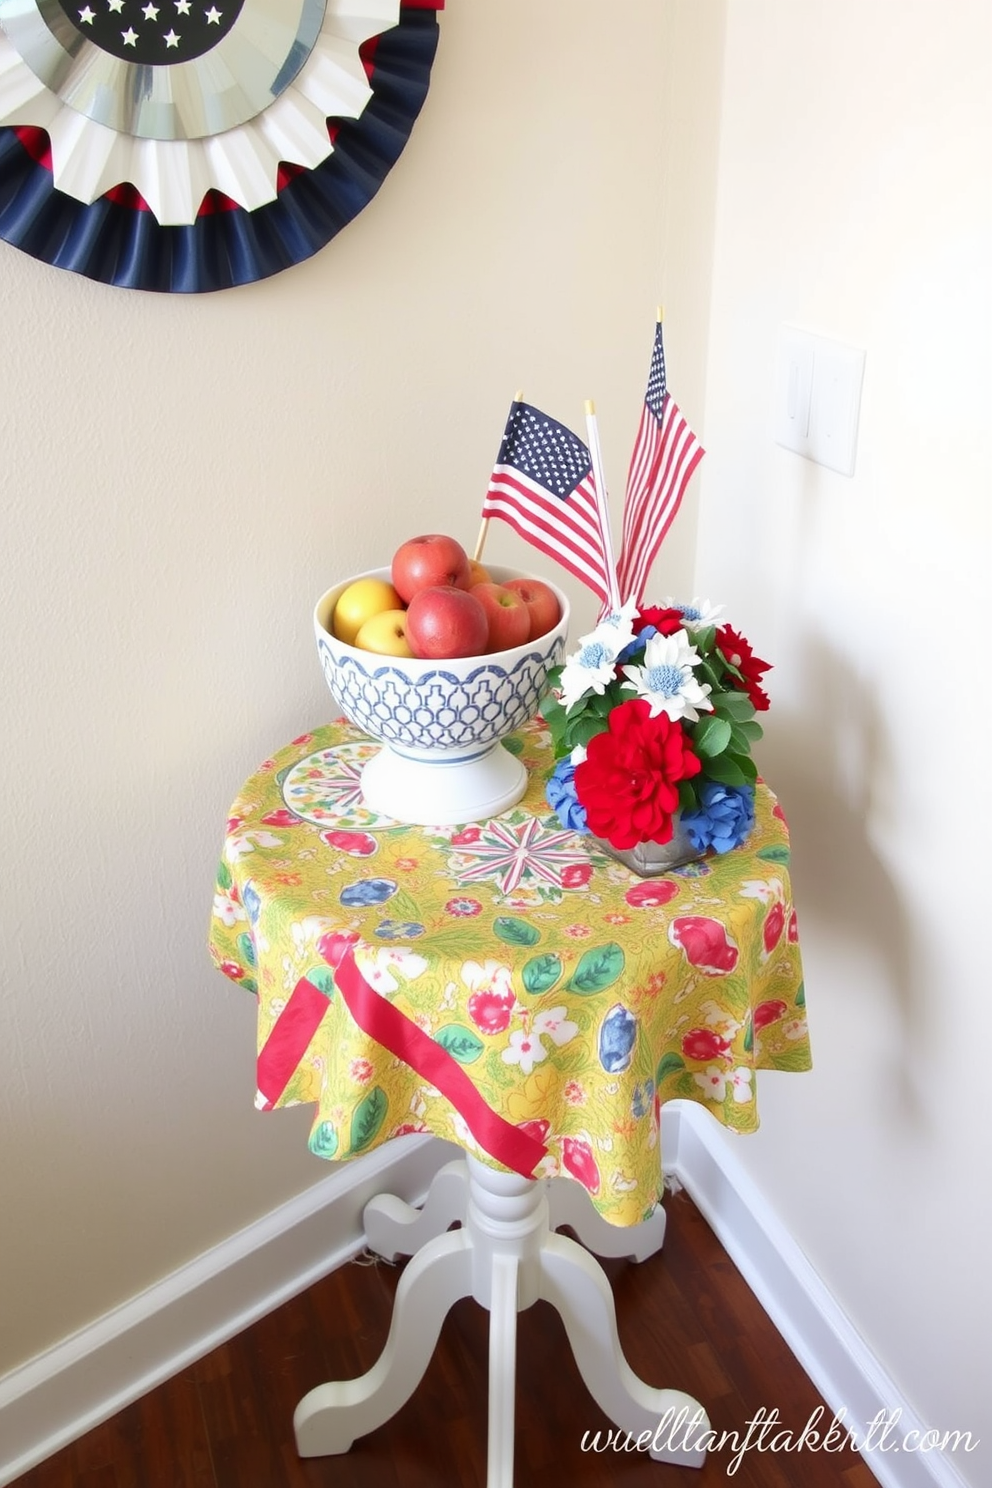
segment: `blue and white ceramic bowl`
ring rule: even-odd
[[[550,669],[564,660],[569,613],[568,598],[554,582],[542,578],[556,593],[561,611],[558,624],[547,634],[519,647],[482,656],[434,661],[383,656],[347,645],[333,636],[330,625],[337,598],[357,578],[374,577],[390,580],[390,569],[380,568],[341,581],[322,596],[315,607],[314,620],[318,651],[327,683],[345,716],[384,747],[362,772],[363,793],[370,808],[401,821],[433,826],[482,820],[514,805],[526,787],[526,774],[521,764],[499,742],[536,715]],[[494,583],[513,577],[538,577],[487,564]]]

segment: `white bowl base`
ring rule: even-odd
[[[404,823],[420,825],[458,825],[481,821],[507,810],[520,800],[527,787],[527,773],[521,762],[498,743],[484,753],[465,760],[449,762],[442,759],[418,760],[396,753],[387,745],[363,767],[361,781],[365,803],[370,809]]]

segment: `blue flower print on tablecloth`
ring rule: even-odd
[[[629,1010],[621,1004],[616,1004],[605,1017],[600,1028],[598,1048],[600,1062],[607,1073],[621,1073],[629,1067],[637,1033],[637,1020]]]
[[[354,881],[341,890],[340,901],[345,907],[362,908],[382,904],[398,892],[398,886],[395,881],[383,878],[369,878]]]

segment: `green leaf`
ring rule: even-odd
[[[680,1055],[672,1051],[667,1051],[659,1062],[656,1070],[655,1081],[656,1089],[660,1090],[663,1081],[677,1071],[685,1068],[685,1061]]]
[[[697,630],[690,635],[691,643],[701,655],[709,655],[713,649],[716,633],[716,627],[711,625]]]
[[[615,942],[588,950],[581,958],[567,985],[567,989],[579,995],[587,996],[596,994],[614,983],[623,972],[625,961],[623,949]]]
[[[484,1044],[468,1027],[456,1024],[449,1024],[439,1030],[435,1037],[436,1042],[461,1064],[469,1064],[477,1060],[484,1050]]]
[[[743,775],[747,783],[753,785],[757,779],[757,767],[748,754],[739,754],[735,752],[727,756],[733,760]]]
[[[703,773],[708,777],[726,785],[740,786],[749,783],[736,762],[736,757],[725,753],[714,758],[704,760]]]
[[[754,1039],[754,1031],[752,1018],[748,1014],[745,1030],[743,1045],[745,1052],[750,1053],[753,1051]]]
[[[684,780],[678,783],[679,807],[682,812],[691,812],[699,809],[699,802],[694,785],[690,781]]]
[[[700,720],[692,730],[692,742],[696,753],[705,757],[711,757],[721,754],[731,741],[732,727],[727,719],[710,715]]]
[[[350,1141],[350,1149],[353,1154],[361,1151],[372,1143],[380,1129],[384,1121],[389,1100],[381,1087],[375,1086],[363,1099],[354,1110],[351,1124]]]
[[[563,970],[563,965],[559,955],[552,953],[548,953],[529,959],[523,967],[522,976],[524,989],[532,995],[540,995],[549,990],[559,980]]]
[[[794,1000],[797,1007],[805,1008],[806,1004],[806,999],[804,982],[801,983]]]
[[[523,920],[512,916],[499,916],[494,920],[493,929],[498,938],[507,944],[515,946],[533,946],[540,940],[540,930]]]
[[[517,734],[512,734],[503,738],[501,742],[504,748],[511,754],[517,756],[522,755],[525,745],[521,737]]]
[[[592,739],[604,731],[603,719],[595,716],[584,715],[568,726],[565,737],[570,749],[578,745],[587,746]]]
[[[711,694],[710,700],[718,714],[739,721],[750,721],[754,715],[753,705],[746,693],[734,690]]]
[[[335,985],[332,969],[326,964],[312,966],[306,973],[307,980],[329,999],[334,995]]]
[[[217,885],[224,891],[229,890],[232,884],[232,876],[226,862],[222,860],[219,865],[217,872]]]
[[[720,691],[722,684],[720,675],[709,661],[702,660],[694,669],[699,680],[709,684],[714,693]]]
[[[739,731],[751,743],[756,742],[762,738],[764,732],[760,723],[753,719],[747,719],[735,722],[735,731]]]
[[[765,861],[784,864],[789,864],[791,856],[790,849],[782,844],[760,848],[755,856]]]
[[[566,714],[560,703],[551,693],[547,693],[540,699],[539,710],[553,731],[559,727],[563,727]]]
[[[311,1133],[308,1144],[310,1150],[313,1154],[326,1159],[333,1159],[338,1147],[338,1135],[331,1121],[322,1121],[315,1126]]]

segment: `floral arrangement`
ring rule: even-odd
[[[660,606],[638,607],[632,600],[607,616],[549,676],[550,690],[540,708],[550,728],[557,763],[547,783],[547,800],[564,827],[598,836],[620,851],[648,842],[663,844],[672,841],[676,813],[693,848],[701,854],[710,848],[720,854],[742,844],[753,828],[756,773],[750,747],[763,733],[754,715],[770,706],[760,681],[770,665],[756,657],[746,639],[718,618],[722,609],[697,600],[685,606],[667,598]]]

